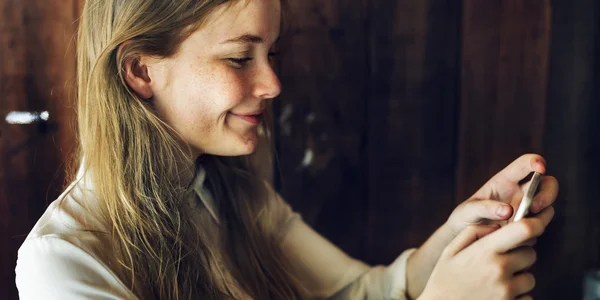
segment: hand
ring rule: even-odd
[[[535,263],[537,253],[526,243],[542,234],[554,215],[554,207],[549,207],[534,217],[525,219],[519,222],[509,224],[501,228],[499,224],[487,225],[471,225],[464,229],[444,250],[432,273],[423,293],[419,299],[500,299],[504,300],[513,299],[532,299],[527,294],[531,292],[535,285],[535,278],[531,273],[523,272]]]
[[[518,183],[533,171],[544,174],[546,170],[546,162],[540,155],[528,154],[520,157],[496,175],[486,183],[471,197],[456,208],[445,224],[436,231],[409,259],[407,263],[407,285],[408,293],[411,298],[417,298],[422,292],[444,248],[458,235],[466,228],[472,225],[487,225],[496,223],[504,223],[512,217],[513,213],[518,207],[527,187],[528,183],[522,185]],[[552,176],[543,176],[538,192],[534,198],[530,211],[533,215],[551,206],[558,194],[558,181]],[[501,208],[506,208],[505,212],[499,213]],[[532,239],[531,244],[536,242]]]
[[[475,194],[455,209],[445,224],[455,236],[468,226],[474,224],[490,224],[509,220],[517,209],[528,186],[528,182],[522,185],[518,183],[534,171],[544,174],[546,170],[546,163],[543,157],[533,154],[528,154],[520,157],[497,174],[480,188]],[[535,214],[552,205],[556,199],[559,190],[556,178],[549,176],[543,176],[538,192],[534,198],[529,212]]]

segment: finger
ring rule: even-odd
[[[531,247],[535,246],[535,245],[537,242],[537,238],[533,238],[531,239],[526,241],[522,244],[519,246],[527,246]]]
[[[528,240],[540,236],[544,231],[546,227],[554,216],[554,210],[552,206],[547,208],[532,218],[526,218],[519,221],[510,223],[495,232],[480,239],[482,243],[484,243],[493,250],[499,253],[504,253],[519,246]]]
[[[534,249],[525,245],[524,247],[520,247],[510,251],[502,257],[506,259],[508,266],[508,270],[514,274],[529,268],[534,264],[537,259],[537,255]]]
[[[527,154],[520,157],[514,161],[505,168],[497,174],[512,182],[517,183],[522,180],[533,171],[543,174],[546,172],[546,164],[545,160],[542,156],[535,154]]]
[[[549,206],[537,214],[527,219],[539,219],[543,224],[544,228],[548,226],[548,225],[552,220],[555,214],[555,211],[553,206]]]
[[[444,251],[445,255],[450,256],[450,257],[454,256],[477,240],[487,235],[501,227],[498,225],[470,225],[461,231],[446,247]]]
[[[545,176],[541,179],[539,190],[537,194],[534,198],[530,210],[533,213],[537,213],[540,211],[553,204],[557,197],[559,192],[559,186],[558,182],[556,178],[552,176]]]
[[[514,248],[512,249],[516,249],[522,247],[534,247],[537,242],[537,238],[532,238],[518,245]]]
[[[493,200],[471,200],[465,204],[463,211],[463,220],[467,223],[477,223],[484,219],[493,220],[506,220],[512,216],[513,212],[512,206],[499,201]]]
[[[515,276],[511,281],[511,293],[514,297],[525,294],[529,293],[534,289],[536,282],[535,277],[530,273],[522,273]]]

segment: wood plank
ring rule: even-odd
[[[0,248],[0,287],[4,299],[17,299],[14,283],[14,272],[17,250],[49,202],[57,196],[63,185],[63,175],[59,168],[64,158],[73,147],[74,135],[72,129],[73,111],[73,89],[75,74],[74,44],[71,39],[75,31],[75,7],[73,1],[20,1],[0,0],[0,10],[2,14],[0,21],[0,91],[1,96],[0,101],[0,158],[0,227],[2,240],[7,241]],[[5,122],[5,116],[11,111],[48,111],[50,115],[50,124],[10,125]]]
[[[553,8],[552,35],[547,120],[544,146],[550,166],[550,171],[556,175],[561,185],[560,195],[556,205],[556,214],[552,224],[538,244],[539,254],[536,269],[539,278],[534,299],[582,299],[583,279],[585,272],[600,267],[600,205],[597,198],[600,193],[600,120],[598,116],[600,109],[600,89],[597,84],[600,80],[600,3],[596,0],[577,0],[568,2],[562,1],[552,1]]]
[[[364,206],[366,201],[365,166],[362,147],[365,124],[364,109],[367,89],[366,32],[366,1],[316,0],[290,1],[293,20],[287,50],[282,56],[281,67],[281,78],[283,89],[281,99],[275,102],[275,110],[278,117],[276,138],[279,155],[277,170],[281,179],[277,187],[286,199],[303,217],[314,228],[351,255],[361,258],[364,239]]]
[[[542,152],[542,141],[545,118],[550,31],[550,4],[548,0],[540,1],[501,0],[487,1],[465,0],[463,9],[462,74],[460,116],[460,129],[458,148],[459,161],[457,173],[457,202],[466,199],[493,175],[519,156],[527,152]]]
[[[368,169],[368,232],[367,236],[368,262],[374,264],[388,264],[406,248],[418,246],[430,236],[434,230],[445,222],[454,206],[454,198],[456,107],[458,100],[458,77],[460,73],[458,61],[460,18],[460,5],[451,1],[437,1],[407,0],[399,1],[373,0],[371,9],[370,48],[371,77],[369,98],[367,104],[368,124],[367,147]]]

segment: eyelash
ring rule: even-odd
[[[234,64],[236,68],[241,68],[246,65],[246,63],[253,60],[255,58],[251,57],[243,57],[241,58],[228,58],[228,60]],[[268,55],[269,59],[276,57],[280,53],[276,52],[269,52]]]

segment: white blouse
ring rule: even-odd
[[[90,183],[83,180],[81,171],[78,179],[73,182],[58,199],[51,204],[34,227],[18,251],[16,274],[16,283],[21,299],[137,299],[130,289],[124,285],[117,274],[118,264],[113,255],[111,237],[106,225],[94,213],[93,202],[98,200],[93,197]],[[281,198],[276,198],[278,218],[282,223],[282,250],[295,267],[295,273],[308,293],[316,298],[339,299],[406,299],[406,261],[415,249],[406,250],[389,266],[370,266],[349,256],[309,227]],[[208,190],[204,187],[205,171],[201,169],[193,184],[195,193],[191,193],[197,214],[197,223],[210,232],[218,232],[219,220],[215,210],[215,204]],[[216,262],[214,271],[221,276],[222,287],[230,291],[239,299],[249,299],[227,272],[223,271]]]

